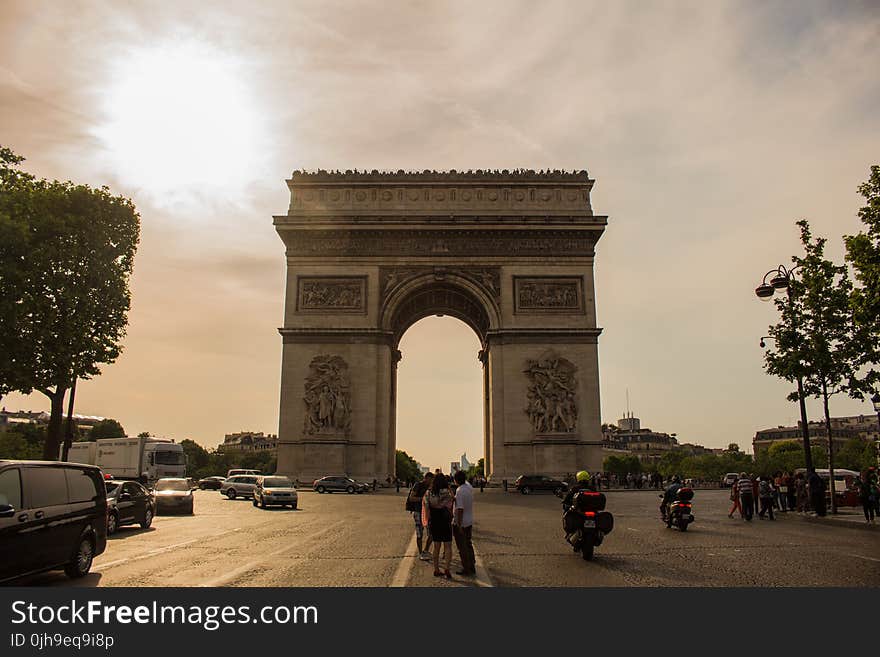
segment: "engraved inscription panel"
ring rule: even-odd
[[[301,312],[340,313],[361,313],[366,312],[366,277],[297,277],[297,310]]]
[[[582,277],[514,277],[514,287],[515,313],[537,313],[554,312],[580,314],[584,313]]]

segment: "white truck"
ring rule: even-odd
[[[78,442],[72,444],[68,454],[68,462],[95,464],[105,473],[117,479],[145,480],[150,483],[164,477],[186,477],[186,459],[182,447],[170,439],[154,437],[103,438],[92,442]]]

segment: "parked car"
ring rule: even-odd
[[[143,529],[149,528],[156,513],[156,502],[152,493],[138,483],[130,481],[106,480],[105,485],[107,496],[108,511],[107,518],[107,536],[114,535],[121,525],[140,524]]]
[[[326,476],[313,482],[313,489],[319,493],[339,491],[344,491],[350,494],[355,493],[362,493],[370,489],[369,484],[358,482],[350,477],[340,476]]]
[[[258,475],[262,474],[259,470],[249,469],[229,469],[225,478],[229,478],[236,475]]]
[[[257,475],[235,475],[226,479],[222,484],[219,492],[226,495],[230,499],[234,499],[237,497],[252,497],[257,479]]]
[[[219,490],[226,478],[221,476],[210,476],[200,479],[198,482],[199,489],[204,490]]]
[[[731,488],[736,481],[739,477],[739,473],[726,473],[722,481],[722,487]]]
[[[0,582],[37,572],[61,568],[72,578],[84,577],[89,572],[94,557],[105,551],[107,538],[107,501],[103,478],[99,468],[90,465],[54,462],[0,460]]]
[[[289,505],[295,510],[298,504],[298,495],[294,484],[287,476],[277,475],[258,476],[253,495],[253,505],[265,508],[269,505],[278,505],[282,506]]]
[[[157,481],[154,489],[155,493],[157,513],[169,512],[194,513],[193,489],[189,480],[182,478],[164,478]]]
[[[514,485],[516,490],[523,494],[529,494],[535,491],[549,491],[558,495],[567,489],[567,484],[562,481],[554,479],[548,476],[535,474],[536,475],[521,475],[515,481]]]

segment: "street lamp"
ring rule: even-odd
[[[789,303],[793,303],[790,284],[792,279],[792,275],[797,266],[789,270],[784,265],[780,265],[775,269],[768,271],[764,276],[761,283],[755,290],[756,296],[761,300],[767,302],[774,296],[777,291],[785,290],[789,299]],[[796,378],[801,420],[802,433],[805,455],[805,463],[808,473],[814,470],[813,466],[803,384],[802,376],[798,370]],[[761,348],[766,347],[763,336],[760,342]],[[773,275],[768,284],[767,279],[772,273]]]

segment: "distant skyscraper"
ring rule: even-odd
[[[470,468],[472,464],[467,459],[466,453],[462,454],[460,459],[461,469],[466,472]]]

